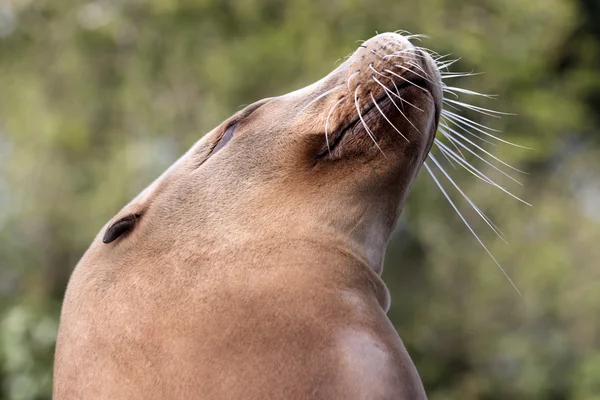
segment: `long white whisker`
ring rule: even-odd
[[[411,142],[403,135],[401,131],[397,129],[397,128],[387,117],[383,112],[379,106],[372,93],[370,91],[370,96],[375,106],[380,113],[387,122],[391,125],[393,129],[397,131],[401,136],[403,138],[409,143]]]
[[[413,34],[410,32],[403,30],[398,30],[393,33],[395,33],[401,35],[405,38],[409,40],[414,39],[412,38],[418,39],[423,38],[427,39],[431,38],[427,35],[421,34]]]
[[[418,76],[419,76],[424,79],[430,80],[430,78],[429,74],[422,66],[415,63],[414,60],[408,60],[406,61],[405,61],[407,65],[411,66],[417,69],[426,75],[426,77],[421,76],[417,74],[412,70],[408,69],[409,71]],[[402,66],[400,65],[394,64],[394,66],[402,68]],[[432,82],[434,81],[431,82],[435,84],[439,86],[438,82]],[[403,68],[406,69],[406,67]]]
[[[372,63],[370,63],[369,66],[370,69],[377,74],[385,78],[388,78],[389,80],[389,77],[382,73],[378,71],[374,68]]]
[[[516,200],[526,205],[531,206],[531,204],[527,202],[510,192],[477,169],[467,162],[464,158],[458,155],[451,149],[442,142],[438,141],[436,143],[438,147],[442,148],[449,153],[453,159],[463,166],[466,170],[470,172],[492,186],[496,187]]]
[[[385,56],[384,58],[389,58],[391,57],[396,58],[400,58],[405,59],[406,55],[419,57],[419,58],[423,59],[427,57],[426,55],[416,52],[414,48],[407,48],[409,49],[405,49],[393,52]]]
[[[497,235],[501,240],[507,243],[502,232],[498,228],[485,213],[482,212],[477,205],[473,202],[447,173],[441,165],[433,155],[432,153],[428,155],[448,180],[471,206],[477,213],[486,223]]]
[[[456,162],[464,169],[478,179],[489,185],[496,187],[507,194],[516,199],[517,198],[513,194],[484,174],[476,168],[470,164],[463,158],[458,155],[442,142],[436,138],[434,141],[435,145],[439,148],[441,152],[445,154]]]
[[[521,173],[525,173],[525,172],[514,167],[498,158],[487,151],[457,131],[450,127],[446,125],[445,128],[465,141],[492,158],[497,161],[509,168]]]
[[[398,74],[395,73],[389,70],[387,70],[385,71],[399,78],[415,87],[420,89],[421,90],[426,93],[430,93],[427,90],[419,86],[407,79]]]
[[[529,150],[534,150],[530,148],[502,139],[483,130],[476,126],[486,126],[481,125],[455,113],[447,110],[443,110],[442,114],[451,120],[459,127],[466,132],[471,132],[465,128],[461,125],[464,125],[477,131],[500,142],[513,146]],[[493,130],[490,128],[486,128],[487,130]]]
[[[508,280],[520,296],[522,296],[522,294],[514,283],[510,278],[506,272],[474,231],[460,212],[437,178],[425,160],[424,165],[426,169],[455,211],[459,216],[463,222],[488,254],[500,269],[504,275]]]
[[[440,148],[437,142],[440,140],[436,138],[434,138],[434,144],[439,148],[441,153],[451,166],[452,168],[457,169],[457,168],[454,163],[446,153],[443,149]]]
[[[494,99],[498,96],[494,95],[490,95],[477,92],[469,90],[456,87],[449,86],[445,86],[443,90],[452,93],[456,92],[468,95],[479,96],[491,99]]]
[[[460,61],[461,58],[457,58],[457,59],[441,62],[440,61],[437,65],[438,70],[440,70],[444,69],[448,70],[448,68],[457,62]]]
[[[373,133],[372,132],[368,127],[361,113],[358,101],[358,90],[360,87],[360,85],[358,85],[354,93],[354,97],[356,109],[361,122],[367,133],[372,140],[375,145],[383,155],[387,158],[387,157],[378,144]]]
[[[309,107],[317,101],[331,93],[335,91],[340,89],[343,85],[338,85],[333,88],[324,92],[311,101],[300,111],[298,115],[300,115]]]
[[[430,36],[423,34],[411,34],[403,37],[409,40],[416,39],[420,41],[423,41],[420,39],[429,39],[430,37]]]
[[[423,47],[419,46],[414,46],[414,49],[425,53],[431,56],[432,57],[439,57],[440,55],[440,54],[428,48]]]
[[[497,145],[471,131],[458,124],[454,121],[448,118],[442,113],[441,117],[440,118],[440,124],[443,126],[447,127],[451,124],[467,134],[475,138],[476,139],[486,143],[489,145],[496,147]]]
[[[488,165],[494,169],[518,184],[522,186],[522,183],[521,183],[510,175],[481,156],[467,146],[461,142],[455,139],[451,134],[440,127],[439,130],[448,140],[455,143]]]
[[[372,54],[374,54],[378,56],[379,58],[383,60],[385,56],[380,55],[379,53],[374,50],[371,50]]]
[[[445,90],[444,88],[443,90],[445,96],[446,92],[447,94],[451,94],[452,95],[457,99],[459,98],[459,95],[453,92]]]
[[[449,141],[449,142],[464,159],[465,157],[461,150],[451,141]],[[440,126],[445,127],[446,127],[446,124],[445,124],[440,121],[438,124],[438,132]],[[446,135],[442,132],[439,132],[444,136]]]
[[[391,96],[390,97],[389,91],[386,90],[384,91],[392,103],[409,124],[420,134],[422,134],[420,131],[404,113],[398,106],[394,101]]]
[[[516,115],[514,114],[501,112],[484,108],[468,104],[457,100],[449,99],[444,99],[444,100],[463,107],[480,113],[494,117],[498,117],[500,115]]]
[[[395,93],[389,89],[376,78],[372,77],[385,91],[391,94],[397,98],[404,103],[405,103],[413,107],[422,112],[424,112],[424,110],[418,107],[404,99],[399,95]]]
[[[456,113],[449,110],[442,110],[442,114],[444,114],[450,116],[454,116],[466,122],[468,122],[473,125],[489,131],[500,133],[502,133],[502,131],[488,127],[488,126],[478,123],[467,118],[461,115]]]
[[[434,138],[434,143],[441,152],[448,157],[449,157],[459,164],[461,167],[471,174],[485,183],[494,186],[500,186],[484,174],[470,164],[462,157],[461,157],[453,151],[440,140],[438,138]]]
[[[356,71],[348,77],[347,82],[348,91],[351,91],[350,87],[350,83],[353,78],[358,74],[360,73],[360,71]]]
[[[480,75],[482,73],[446,73],[442,72],[441,75],[441,79],[443,80],[447,79],[460,78],[474,76]]]
[[[433,81],[429,76],[423,76],[404,66],[399,64],[394,64],[394,66],[400,68],[413,74],[417,76],[438,87],[441,87],[438,82]],[[407,64],[412,66],[417,67],[416,64],[411,63],[407,61]],[[383,70],[389,73],[393,72],[388,69]],[[418,68],[421,70],[426,74],[426,73],[422,68]]]

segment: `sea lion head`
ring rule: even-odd
[[[110,259],[122,261],[143,254],[153,260],[179,258],[225,259],[233,253],[243,251],[248,263],[265,256],[267,249],[285,248],[299,241],[312,242],[353,254],[379,273],[385,249],[412,183],[434,140],[442,104],[441,80],[435,63],[429,54],[415,47],[402,35],[385,32],[366,41],[342,64],[321,80],[298,91],[256,102],[230,117],[200,140],[176,163],[110,221],[93,244],[111,252]]]

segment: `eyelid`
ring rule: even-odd
[[[236,121],[227,128],[217,144],[213,149],[210,154],[209,157],[213,155],[223,148],[233,137],[237,126],[238,125],[238,121]]]
[[[239,123],[249,116],[258,109],[272,100],[272,98],[266,98],[247,107],[236,115],[234,120],[229,123],[223,134],[209,154],[200,165],[209,158],[216,153],[222,149],[235,135],[235,131]]]

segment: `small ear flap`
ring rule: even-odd
[[[132,214],[121,219],[111,225],[107,230],[103,238],[103,243],[108,244],[115,240],[125,233],[131,230],[135,225],[141,214]]]

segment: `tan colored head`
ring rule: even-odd
[[[104,236],[104,245],[97,239],[93,246],[103,247],[97,251],[112,253],[109,258],[156,257],[156,248],[164,255],[173,252],[183,254],[212,251],[230,252],[242,247],[259,249],[272,242],[302,240],[341,246],[355,254],[379,273],[387,243],[413,180],[433,142],[441,109],[441,81],[435,64],[429,55],[417,49],[405,38],[397,34],[385,33],[366,41],[342,64],[323,79],[307,87],[283,96],[261,100],[230,117],[201,140],[182,158],[110,222]]]

